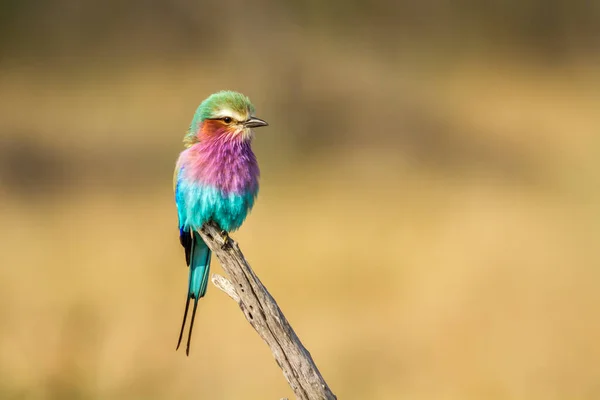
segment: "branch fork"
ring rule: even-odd
[[[337,399],[323,378],[308,351],[303,345],[277,304],[245,259],[237,244],[233,239],[222,236],[219,228],[213,224],[207,222],[199,232],[203,239],[219,260],[229,279],[213,273],[212,281],[215,286],[224,292],[238,304],[247,320],[269,347],[290,386],[299,400],[333,400]]]

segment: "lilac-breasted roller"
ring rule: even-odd
[[[191,337],[198,301],[206,293],[210,267],[211,252],[197,231],[207,222],[214,221],[226,234],[240,227],[253,205],[258,192],[259,169],[256,158],[251,148],[254,128],[269,125],[264,121],[254,116],[255,110],[247,96],[233,91],[221,91],[211,95],[199,105],[184,139],[186,149],[181,152],[176,165],[174,176],[174,187],[179,223],[180,241],[185,251],[186,262],[189,268],[189,277],[187,299],[177,349],[180,347],[191,299],[194,301],[185,353],[189,355]]]

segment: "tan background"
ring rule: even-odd
[[[272,357],[229,298],[211,286],[198,311],[191,358],[174,351],[184,304],[187,273],[178,241],[171,175],[184,133],[199,102],[214,91],[227,88],[245,92],[271,127],[258,131],[254,147],[262,167],[262,187],[255,210],[235,238],[292,323],[339,399],[600,399],[600,249],[600,115],[599,3],[528,0],[491,3],[470,1],[282,2],[276,1],[199,3],[191,1],[9,1],[0,2],[0,399],[276,399],[292,395]]]

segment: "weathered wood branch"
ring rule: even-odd
[[[276,361],[297,398],[301,400],[333,400],[337,399],[323,378],[308,351],[303,345],[290,325],[276,302],[261,282],[245,259],[236,242],[230,238],[226,240],[221,234],[219,229],[211,224],[205,224],[199,232],[209,247],[218,258],[224,270],[229,276],[230,280],[218,275],[213,275],[212,282],[220,289],[226,293],[238,304],[248,321],[270,348]]]

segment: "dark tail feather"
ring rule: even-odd
[[[189,308],[190,300],[194,298],[194,305],[191,318],[186,349],[186,354],[189,355],[191,338],[192,334],[195,317],[199,299],[204,296],[206,292],[210,268],[211,252],[208,247],[197,233],[193,233],[191,241],[189,272],[188,292],[182,325],[178,341],[177,350],[181,343]]]
[[[182,339],[186,321],[189,307],[190,299],[191,299],[188,295],[187,299],[183,318],[182,324],[178,341],[176,349],[177,350],[179,349]]]
[[[186,348],[186,356],[189,356],[191,339],[192,335],[197,306],[198,304],[198,298],[194,298],[194,305],[191,320],[188,336]],[[188,302],[189,304],[189,300],[188,298]]]

